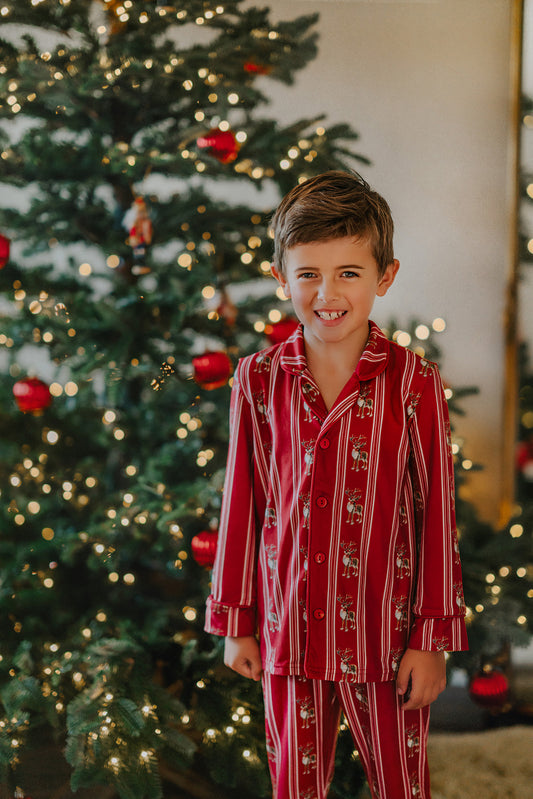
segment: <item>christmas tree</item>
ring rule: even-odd
[[[366,161],[352,151],[357,135],[346,125],[325,128],[321,119],[301,119],[285,127],[261,114],[270,81],[287,82],[316,55],[315,16],[272,24],[267,11],[237,0],[218,5],[196,0],[175,5],[148,0],[7,0],[1,7],[0,111],[3,202],[0,212],[1,313],[0,460],[2,578],[0,596],[0,763],[13,788],[37,725],[52,728],[72,770],[72,787],[113,784],[122,797],[160,797],[162,774],[174,780],[186,794],[213,796],[237,788],[242,796],[268,794],[258,690],[229,675],[212,640],[202,633],[204,604],[214,548],[227,443],[227,417],[231,373],[237,357],[287,335],[294,323],[284,315],[283,302],[263,290],[271,253],[268,224],[272,208],[287,189],[306,176]]]

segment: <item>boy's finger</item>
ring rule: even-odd
[[[255,681],[259,681],[261,677],[262,671],[261,663],[253,660],[245,659],[243,666],[243,671],[240,672],[246,677]]]
[[[403,696],[409,689],[411,674],[406,669],[404,673],[400,667],[397,678],[397,690],[399,694]]]
[[[262,664],[260,660],[258,661],[254,660],[249,662],[250,670],[250,676],[254,681],[258,681],[261,679],[262,671]]]
[[[408,698],[403,705],[403,710],[417,710],[422,708],[431,703],[433,700],[431,693],[423,690],[416,692],[412,691]]]

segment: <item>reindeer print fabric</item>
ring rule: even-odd
[[[419,710],[404,711],[393,681],[363,684],[342,682],[337,683],[300,677],[284,677],[263,673],[267,753],[275,799],[325,799],[333,774],[335,748],[340,715],[343,711],[366,774],[373,799],[431,799],[426,746],[429,718],[429,706]]]
[[[241,360],[235,375],[230,418],[231,433],[217,553],[205,629],[219,635],[259,635],[265,672],[353,683],[394,680],[404,649],[459,650],[467,648],[461,575],[454,510],[453,468],[448,411],[437,366],[388,340],[374,323],[370,323],[369,340],[355,372],[328,413],[306,362],[302,328],[283,343]]]

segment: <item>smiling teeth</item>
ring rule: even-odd
[[[317,315],[321,318],[325,320],[333,320],[339,318],[344,315],[344,311],[337,312],[333,312],[317,311]]]

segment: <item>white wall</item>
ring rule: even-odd
[[[326,112],[328,122],[349,122],[361,135],[357,150],[371,159],[372,166],[359,169],[371,184],[390,201],[396,224],[396,254],[402,265],[396,286],[374,309],[374,319],[383,325],[393,316],[405,324],[413,317],[429,322],[439,315],[447,321],[447,330],[438,339],[443,351],[443,376],[451,385],[478,385],[481,394],[464,402],[466,417],[457,420],[457,432],[465,439],[465,454],[484,465],[484,472],[470,475],[468,491],[486,518],[497,519],[500,477],[503,363],[503,309],[509,245],[509,189],[511,0],[428,0],[420,2],[349,0],[272,0],[268,4],[275,20],[319,11],[320,56],[297,76],[296,86],[278,88],[268,113],[284,121]]]

